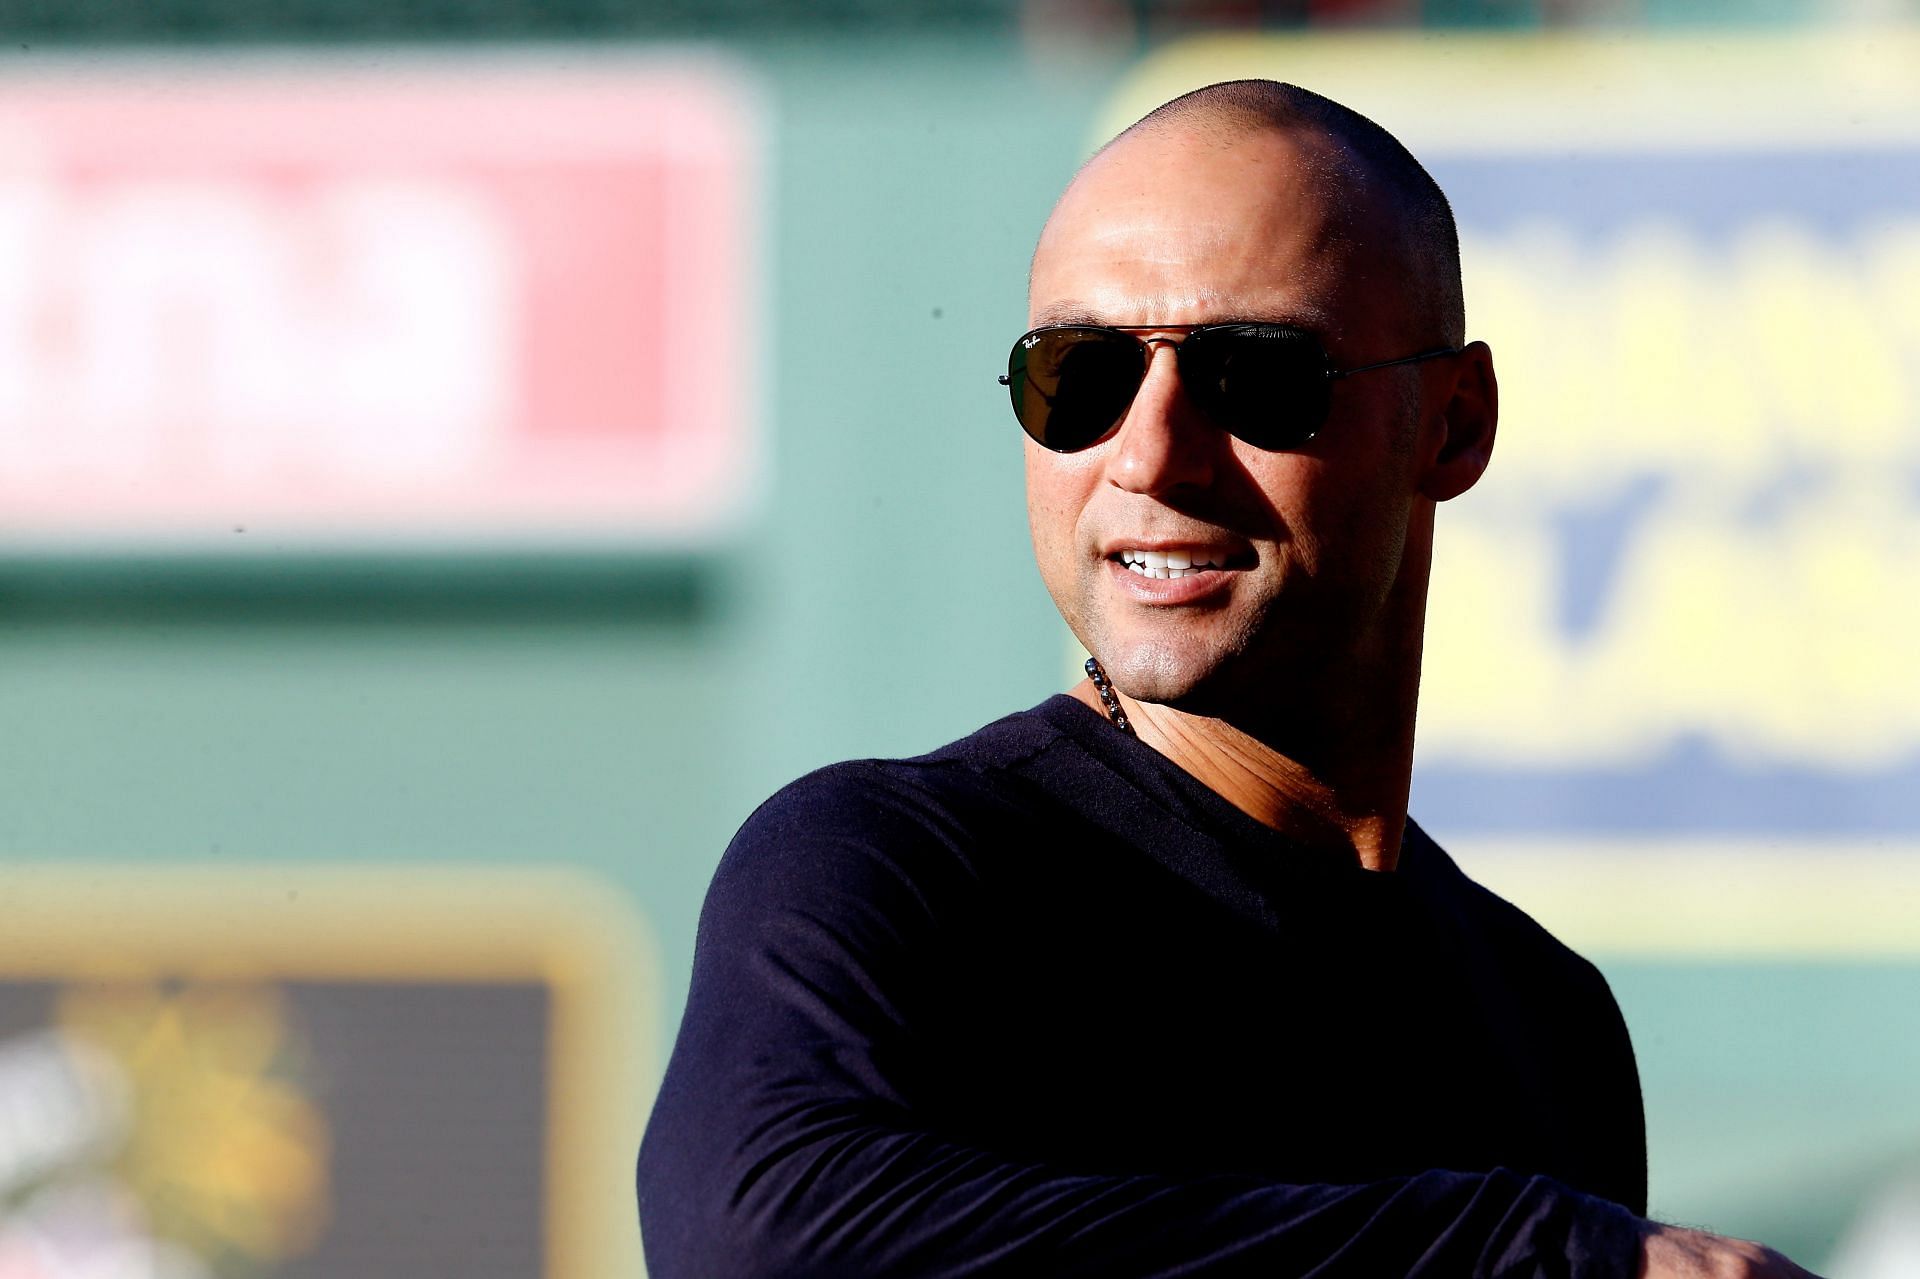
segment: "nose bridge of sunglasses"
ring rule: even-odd
[[[1206,407],[1206,387],[1195,388],[1192,380],[1196,371],[1186,352],[1187,335],[1173,336],[1158,335],[1138,338],[1144,356],[1118,426],[1124,426],[1127,419],[1132,417],[1144,398],[1150,407],[1147,416],[1203,423],[1210,428],[1220,425]],[[1162,363],[1170,366],[1156,372]]]
[[[1143,354],[1140,370],[1140,387],[1136,387],[1136,392],[1153,378],[1154,369],[1164,351],[1172,360],[1177,382],[1183,367],[1183,349],[1186,338],[1156,335],[1138,338]]]
[[[1154,336],[1142,339],[1146,354],[1142,371],[1142,390],[1154,377],[1154,369],[1163,350],[1171,361],[1170,375],[1173,379],[1176,392],[1198,407],[1209,404],[1207,380],[1211,377],[1210,359],[1212,352],[1206,342],[1194,344],[1190,333],[1176,337]]]

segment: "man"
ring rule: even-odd
[[[1637,1078],[1623,1023],[1598,973],[1462,874],[1406,816],[1434,508],[1477,481],[1493,447],[1497,394],[1489,349],[1465,341],[1455,236],[1444,196],[1400,145],[1368,120],[1304,90],[1261,81],[1212,86],[1158,109],[1090,160],[1052,212],[1031,265],[1030,330],[1015,346],[1007,378],[1024,431],[1032,540],[1048,591],[1091,654],[1089,683],[921,759],[844,764],[796,782],[754,813],[723,859],[701,922],[689,1008],[640,1157],[640,1209],[656,1277],[761,1275],[1788,1276],[1804,1273],[1756,1246],[1643,1223],[1646,1163]]]

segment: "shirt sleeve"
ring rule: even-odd
[[[966,873],[945,851],[954,834],[910,797],[839,771],[791,786],[752,816],[724,855],[701,917],[688,1010],[639,1154],[639,1211],[649,1271],[657,1279],[802,1279],[809,1276],[1259,1276],[1633,1279],[1641,1223],[1625,1209],[1538,1176],[1437,1171],[1361,1185],[1275,1184],[1241,1176],[1102,1175],[1049,1166],[966,1145],[932,1130],[914,1104],[918,1077],[939,1066],[916,1056],[911,1028],[925,949],[939,946],[941,877]]]

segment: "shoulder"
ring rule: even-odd
[[[1409,834],[1421,843],[1422,872],[1434,886],[1433,898],[1464,932],[1492,951],[1503,966],[1520,975],[1529,975],[1564,989],[1569,986],[1613,1004],[1611,992],[1598,968],[1555,936],[1519,907],[1470,877],[1435,841],[1410,820]]]
[[[851,760],[818,769],[780,788],[747,818],[722,860],[721,875],[817,875],[833,867],[900,870],[968,858],[974,850],[1044,799],[1026,776],[1028,762],[1057,744],[1061,734],[1036,710],[1011,715],[926,755],[911,758]]]
[[[910,758],[849,760],[818,769],[784,786],[761,805],[748,820],[747,827],[784,831],[807,830],[859,831],[871,824],[917,823],[931,829],[1008,800],[1027,764],[1061,740],[1061,734],[1038,709],[1009,715],[930,753]]]
[[[1429,840],[1425,865],[1437,880],[1432,896],[1455,913],[1453,943],[1468,954],[1486,990],[1503,992],[1502,1003],[1523,1015],[1530,1039],[1548,1056],[1544,1074],[1569,1101],[1564,1112],[1577,1134],[1586,1171],[1572,1180],[1581,1187],[1644,1213],[1646,1206],[1646,1161],[1644,1116],[1631,1036],[1618,1002],[1602,972],[1515,905],[1470,878]]]

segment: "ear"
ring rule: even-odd
[[[1438,503],[1460,495],[1475,484],[1488,466],[1494,442],[1498,411],[1498,391],[1490,348],[1482,341],[1469,343],[1453,361],[1446,401],[1441,410],[1435,434],[1427,440],[1426,465],[1419,484],[1420,494]]]

